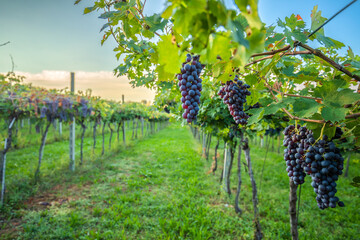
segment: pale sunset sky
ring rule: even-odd
[[[0,0],[0,44],[10,41],[10,44],[0,47],[0,72],[6,72],[12,69],[10,54],[13,58],[15,63],[15,72],[26,76],[25,82],[30,82],[37,86],[53,88],[62,88],[69,87],[70,71],[74,71],[76,80],[75,90],[84,90],[91,88],[94,95],[109,99],[120,100],[123,93],[126,101],[140,101],[144,99],[153,102],[154,92],[145,88],[131,88],[126,77],[117,78],[113,74],[113,70],[118,64],[113,49],[117,44],[110,38],[102,47],[100,43],[103,33],[98,32],[105,21],[98,18],[99,13],[83,15],[83,11],[85,7],[91,6],[92,0],[84,0],[78,5],[74,5],[74,0]],[[310,22],[310,14],[314,5],[318,5],[324,17],[330,17],[350,1],[324,0],[317,1],[311,0],[296,1],[288,0],[259,0],[259,11],[261,19],[267,26],[276,22],[278,18],[283,19],[293,13],[301,16],[309,26]],[[329,23],[325,28],[326,35],[342,42],[347,46],[341,52],[346,52],[349,45],[356,54],[360,54],[360,1],[355,3]],[[162,12],[165,7],[165,0],[146,0],[145,15]],[[230,9],[233,5],[233,0],[225,0],[226,4]]]

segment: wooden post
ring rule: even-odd
[[[240,141],[238,147],[237,167],[238,184],[237,189],[237,190],[235,198],[235,205],[234,203],[235,211],[236,213],[241,214],[242,212],[241,208],[239,206],[239,202],[241,187],[242,182],[241,173],[241,158],[242,148],[243,134],[241,131],[241,136]]]
[[[253,196],[252,197],[254,213],[255,229],[255,234],[254,239],[256,240],[260,240],[264,237],[263,236],[260,223],[260,217],[258,207],[258,200],[256,183],[253,172],[252,167],[250,154],[250,150],[248,142],[248,138],[245,138],[243,142],[243,149],[248,168],[248,172],[251,182],[252,188],[252,192]]]
[[[75,171],[75,117],[72,118],[72,124],[71,122],[70,127],[69,146],[69,152],[70,162],[69,167],[71,171]],[[75,77],[75,76],[74,72],[71,72],[71,92],[74,93]]]
[[[61,137],[62,133],[62,122],[59,121],[59,134]]]
[[[6,184],[5,183],[6,165],[6,153],[1,152],[2,165],[1,168],[1,184],[2,182],[1,193],[0,206],[3,206],[4,203],[5,189]],[[8,140],[6,137],[4,145],[4,149],[6,149],[8,145]]]
[[[6,139],[5,138],[4,149],[1,153],[2,164],[1,167],[1,187],[0,206],[3,206],[4,202],[5,191],[6,187],[5,181],[6,171],[6,154],[10,147],[11,147],[12,135],[12,128],[16,120],[16,118],[12,118],[14,119],[10,122],[8,129],[8,135]]]
[[[124,95],[122,95],[122,102],[124,105]]]
[[[222,173],[223,179],[223,190],[230,196],[231,194],[230,183],[230,179],[232,160],[232,148],[231,143],[226,143],[225,151],[224,162],[223,175]],[[206,138],[205,136],[204,134],[204,138]]]
[[[145,118],[141,117],[141,136],[144,137],[144,119]]]

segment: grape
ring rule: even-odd
[[[307,150],[309,154],[311,150],[312,154],[309,157],[310,162],[309,163],[311,167],[310,170],[304,165],[304,169],[306,173],[312,177],[312,186],[317,194],[316,200],[319,208],[323,210],[329,207],[334,208],[338,205],[338,206],[343,207],[345,206],[343,202],[339,201],[339,198],[335,196],[338,176],[342,174],[344,159],[341,155],[339,150],[332,141],[328,141],[328,138],[325,134],[322,139],[312,145],[308,144],[312,142],[312,137],[305,140],[305,142],[308,146]]]
[[[234,80],[229,81],[223,86],[221,88],[218,93],[218,94],[223,100],[225,104],[227,104],[231,115],[232,115],[235,122],[237,124],[245,125],[249,116],[243,111],[244,109],[243,105],[246,101],[246,96],[247,96],[251,95],[250,91],[246,90],[251,87],[250,86],[246,84],[242,84],[244,83],[238,79],[238,75],[236,75],[234,79]]]
[[[294,125],[289,125],[291,126],[286,127],[284,131],[285,138],[284,139],[283,144],[286,148],[284,154],[284,160],[289,162],[289,159],[294,159],[291,165],[287,168],[289,178],[297,185],[302,184],[306,181],[304,180],[306,175],[304,171],[311,171],[311,159],[308,157],[313,155],[310,151],[305,154],[304,147],[305,149],[305,140],[307,136],[312,137],[312,132],[305,127],[301,127],[298,124],[296,130]]]
[[[47,111],[47,107],[43,106],[41,109],[41,113],[40,118],[45,118],[46,113]]]
[[[178,85],[182,96],[181,100],[182,104],[182,108],[185,110],[182,116],[185,119],[187,119],[187,122],[190,123],[195,120],[199,110],[200,98],[201,93],[202,89],[201,78],[199,77],[202,70],[204,66],[199,62],[199,56],[192,56],[189,54],[187,54],[186,62],[182,63],[182,68],[180,69],[181,73],[176,76],[179,81]]]
[[[344,160],[340,154],[340,151],[330,139],[330,142],[325,134],[317,143],[311,131],[304,127],[290,125],[284,129],[285,138],[283,143],[287,148],[284,152],[284,159],[286,162],[288,175],[296,185],[302,184],[305,173],[311,176],[312,180],[311,186],[314,188],[314,191],[317,195],[316,200],[319,208],[324,209],[330,207],[334,209],[337,205],[341,207],[345,206],[343,202],[340,202],[338,197],[335,196],[338,176],[342,174],[343,164]],[[341,137],[339,133],[337,137]]]

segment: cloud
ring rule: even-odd
[[[121,101],[122,95],[125,95],[125,101],[138,101],[145,100],[153,102],[155,94],[155,91],[142,87],[136,88],[132,88],[128,80],[125,76],[119,77],[114,76],[113,72],[107,71],[89,72],[79,71],[75,73],[75,91],[84,91],[88,89],[92,89],[92,94],[95,96],[99,96],[105,99]],[[25,76],[24,83],[31,83],[35,86],[60,89],[69,88],[70,84],[70,72],[66,71],[57,71],[45,70],[39,73],[15,72],[19,75]]]

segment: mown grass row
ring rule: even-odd
[[[23,206],[18,210],[12,209],[13,218],[19,218],[21,223],[18,228],[4,227],[4,239],[16,236],[20,239],[253,239],[253,218],[251,196],[251,184],[245,168],[242,168],[243,181],[240,202],[243,214],[238,217],[233,208],[234,196],[228,198],[223,192],[219,182],[222,159],[220,155],[219,168],[215,175],[207,173],[211,166],[211,162],[201,158],[201,146],[192,136],[189,130],[174,124],[154,135],[134,142],[126,150],[122,147],[115,149],[104,157],[89,161],[74,173],[55,170],[52,177],[43,176],[43,180],[49,180],[49,189],[34,198],[32,202]],[[355,158],[351,164],[349,179],[341,178],[338,182],[338,195],[346,204],[345,208],[328,209],[324,211],[317,208],[314,193],[307,177],[301,195],[299,235],[301,239],[358,239],[360,219],[358,212],[359,198],[359,190],[350,185],[351,177],[359,174],[359,164]],[[259,205],[262,225],[265,239],[290,239],[290,233],[288,209],[288,181],[282,156],[272,152],[268,154],[260,187],[261,170],[263,166],[265,149],[252,145],[251,150],[254,171],[259,190]],[[236,168],[234,164],[232,176],[232,190],[235,194],[236,178]],[[37,203],[38,199],[50,202],[52,206],[43,207]],[[17,229],[13,233],[8,229]]]

